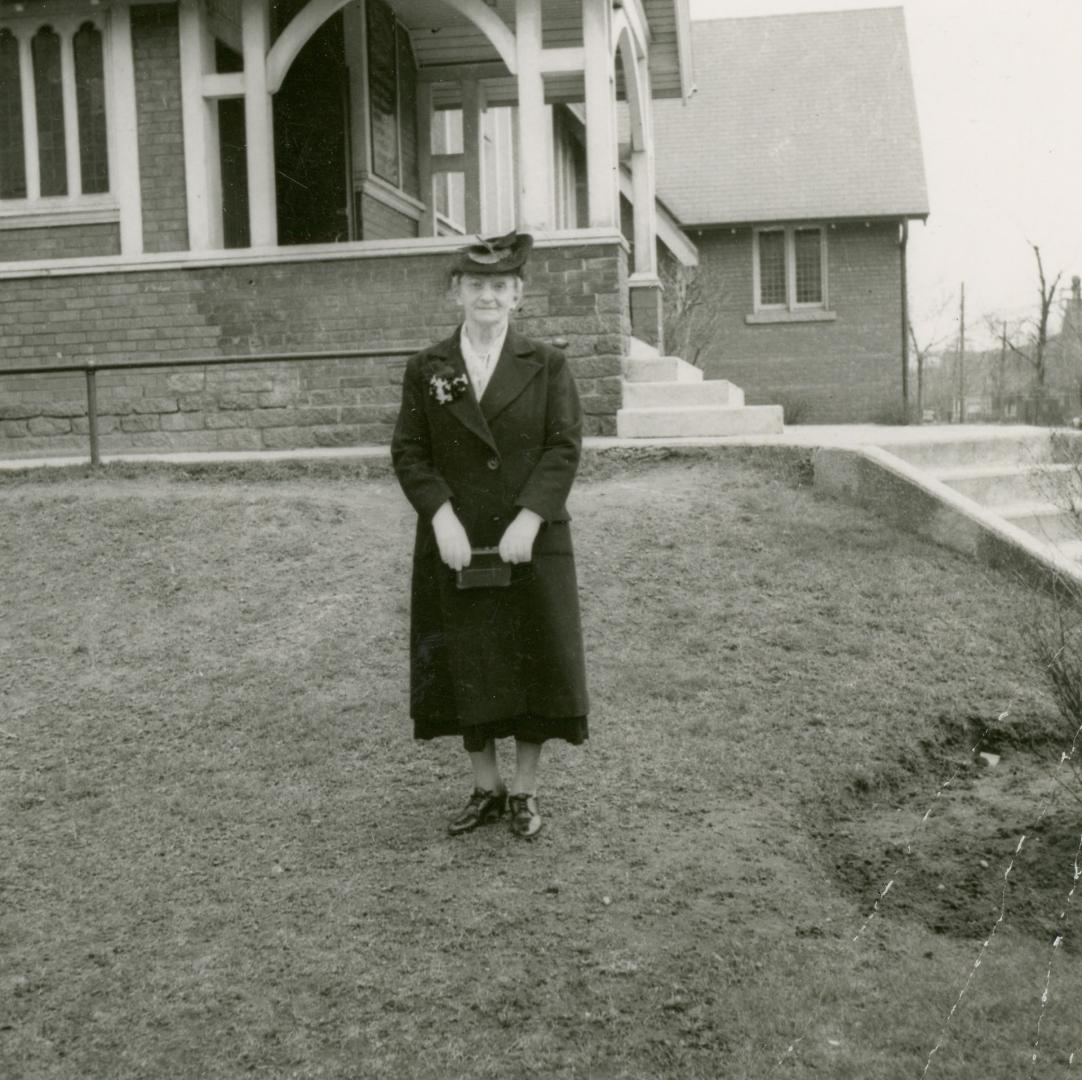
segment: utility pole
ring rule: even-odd
[[[1001,347],[999,361],[998,393],[999,399],[999,417],[1002,421],[1006,410],[1005,391],[1005,365],[1007,349],[1007,331],[1006,324],[1004,320],[1001,325]]]
[[[966,418],[966,392],[965,369],[965,282],[961,283],[960,312],[959,376],[959,395],[960,399],[959,418],[959,423],[964,423]]]

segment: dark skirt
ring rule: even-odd
[[[588,739],[588,722],[586,716],[566,717],[547,717],[527,715],[473,725],[465,725],[452,721],[414,720],[414,738],[425,741],[444,736],[461,736],[467,752],[479,752],[490,739],[513,738],[532,743],[543,743],[551,739],[558,739],[579,746]]]

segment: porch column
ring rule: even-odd
[[[199,0],[181,0],[178,12],[179,42],[187,215],[189,250],[198,251],[220,248],[224,245],[221,209],[221,185],[217,119],[217,101],[204,96],[204,77],[213,73],[212,42],[206,25],[205,10]]]
[[[433,236],[437,235],[436,220],[434,176],[432,165],[433,86],[430,82],[420,81],[417,86],[416,104],[418,141],[418,169],[420,196],[424,206],[419,224],[419,237]]]
[[[21,84],[22,123],[23,127],[26,194],[28,199],[35,200],[41,198],[40,175],[40,166],[35,86],[34,81],[31,36],[29,31],[25,31],[17,36],[19,51],[19,69]]]
[[[516,0],[516,44],[518,100],[518,125],[519,227],[525,230],[546,230],[549,225],[549,175],[542,61],[542,27],[541,0]]]
[[[60,27],[58,31],[60,40],[61,79],[66,171],[66,189],[69,196],[82,194],[81,153],[79,138],[73,43],[74,27]]]
[[[111,10],[108,25],[110,59],[104,73],[108,91],[107,99],[114,107],[115,130],[110,139],[109,148],[110,190],[115,191],[120,212],[120,237],[121,253],[127,255],[143,253],[143,234],[134,68],[129,5],[117,4]]]
[[[251,247],[273,246],[277,245],[277,219],[273,131],[272,96],[268,90],[266,65],[270,34],[268,0],[242,0],[242,39],[249,209]]]
[[[625,74],[625,78],[633,77],[640,81],[641,132],[641,145],[636,145],[637,139],[632,139],[631,166],[634,201],[634,232],[635,248],[634,271],[636,275],[657,276],[657,252],[656,247],[657,225],[654,134],[653,129],[652,104],[646,63],[640,58],[637,72]]]
[[[584,74],[585,94],[588,207],[588,222],[591,227],[619,227],[618,170],[611,12],[610,0],[582,0],[585,70]]]
[[[465,227],[467,233],[478,234],[483,230],[482,211],[484,201],[482,157],[483,145],[482,117],[483,103],[483,88],[477,80],[461,82],[463,128]]]
[[[646,58],[640,56],[631,71],[625,63],[625,81],[633,79],[638,83],[638,126],[632,116],[632,138],[631,163],[634,224],[634,267],[629,279],[629,294],[633,335],[664,352],[663,328],[664,324],[663,285],[658,275],[657,256],[657,217],[655,171],[655,153],[651,89]]]

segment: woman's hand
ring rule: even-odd
[[[504,533],[499,544],[499,552],[501,559],[505,562],[513,564],[530,562],[532,555],[532,548],[538,532],[544,519],[533,511],[523,507]]]
[[[466,532],[454,511],[450,501],[443,504],[432,518],[432,524],[441,559],[452,570],[457,571],[469,565],[471,558],[471,545]]]

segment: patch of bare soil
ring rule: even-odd
[[[847,804],[818,821],[817,837],[840,888],[871,912],[918,921],[934,934],[981,941],[1008,928],[1037,942],[1058,943],[1077,955],[1082,949],[1073,935],[1067,934],[1082,858],[1082,811],[1070,766],[1061,760],[1058,746],[1019,747],[993,734],[981,736],[976,723],[955,730],[931,753],[927,748],[920,769],[892,788],[887,777],[854,783]]]

